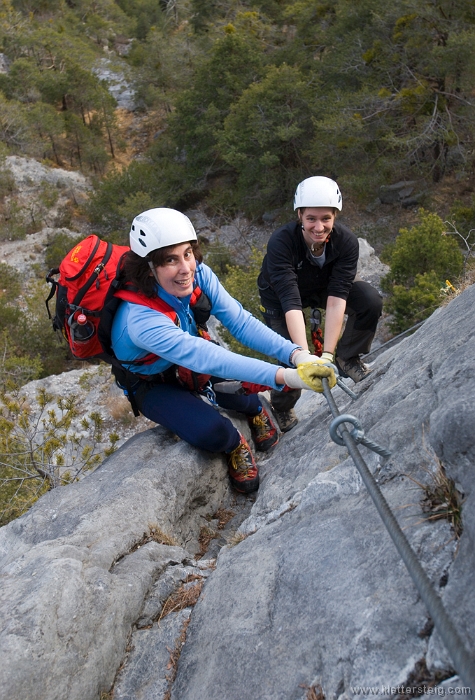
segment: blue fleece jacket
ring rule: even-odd
[[[168,293],[157,285],[157,294],[177,312],[179,327],[166,315],[144,306],[123,301],[114,317],[112,329],[112,345],[115,355],[127,366],[127,361],[139,360],[151,352],[160,357],[156,362],[146,365],[129,365],[130,371],[150,375],[162,372],[174,364],[182,366],[197,372],[228,379],[254,382],[281,389],[275,382],[276,365],[231,352],[200,337],[189,306],[190,297],[178,298]],[[232,334],[235,338],[248,347],[288,364],[291,352],[298,346],[278,335],[250,314],[226,291],[210,268],[202,263],[196,267],[195,279],[198,285],[211,301],[211,312]]]

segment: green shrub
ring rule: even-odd
[[[307,147],[309,136],[312,132],[311,88],[300,71],[296,68],[284,64],[279,67],[269,67],[264,78],[258,82],[253,82],[232,106],[224,122],[224,128],[219,139],[219,150],[223,159],[237,174],[237,189],[246,211],[262,214],[265,209],[278,206],[284,201],[291,199],[297,182],[303,178],[302,155]]]
[[[125,237],[130,228],[130,204],[133,198],[141,195],[148,194],[153,198],[154,206],[165,206],[164,202],[154,195],[158,174],[155,170],[153,164],[149,162],[139,162],[133,161],[129,167],[122,172],[114,171],[99,183],[85,206],[85,212],[92,222],[98,226],[105,232],[111,232],[122,233]]]
[[[385,285],[388,282],[410,286],[414,283],[416,275],[434,271],[441,282],[442,280],[455,278],[461,274],[463,266],[463,256],[456,240],[452,237],[445,234],[446,226],[440,217],[436,214],[421,210],[419,215],[421,223],[409,229],[401,229],[391,253],[390,262],[390,271],[385,279]]]
[[[119,214],[123,217],[124,223],[124,229],[128,231],[133,220],[139,213],[155,207],[155,202],[150,193],[139,191],[133,194],[126,196],[124,203],[118,207]]]
[[[457,223],[457,226],[465,231],[475,229],[475,202],[472,201],[472,206],[467,206],[457,200],[456,200],[452,206],[449,218]]]
[[[387,312],[394,316],[389,323],[390,330],[397,334],[424,320],[430,316],[440,304],[443,298],[440,280],[435,272],[428,272],[421,274],[417,274],[413,286],[408,288],[402,285],[394,285],[385,306]]]
[[[16,299],[20,293],[21,286],[17,270],[5,263],[0,263],[0,303],[9,302]]]
[[[45,302],[49,289],[43,278],[31,280],[23,292],[23,300],[20,306],[17,300],[21,290],[18,272],[5,264],[0,264],[0,350],[4,357],[14,357],[20,360],[34,364],[40,377],[65,371],[71,363],[71,356],[67,344],[59,333],[54,333],[45,308]],[[24,381],[29,381],[30,377],[26,376]]]
[[[410,229],[402,229],[389,254],[390,271],[382,281],[381,286],[388,295],[384,308],[394,317],[389,324],[393,332],[401,332],[429,316],[440,304],[443,298],[441,291],[446,279],[455,280],[463,271],[463,256],[456,240],[452,236],[446,235],[444,223],[439,215],[420,210],[420,223]]]
[[[41,363],[37,360],[32,360],[28,358],[22,358],[8,353],[8,339],[4,333],[0,338],[2,353],[2,363],[0,367],[0,395],[16,390],[28,382],[33,381],[39,378],[42,370]]]
[[[261,321],[262,317],[260,310],[260,301],[257,284],[257,279],[261,266],[264,254],[254,248],[248,266],[244,267],[236,266],[228,266],[226,274],[222,281],[223,285],[230,294],[241,303],[244,308],[249,311]],[[226,328],[221,327],[219,333],[231,350],[242,355],[268,360],[267,357],[248,348],[237,341]]]
[[[48,270],[59,266],[62,260],[69,251],[85,237],[82,234],[74,237],[62,232],[58,232],[49,239],[45,256],[45,265]]]
[[[0,391],[0,526],[21,515],[47,490],[79,480],[84,474],[98,466],[103,458],[114,451],[118,436],[114,434],[109,436],[109,446],[101,453],[99,446],[103,439],[103,422],[100,414],[94,412],[81,420],[82,430],[87,432],[87,438],[75,432],[72,425],[73,419],[78,416],[77,399],[73,394],[66,399],[60,397],[55,400],[43,388],[37,392],[36,404],[32,404],[18,392],[18,387],[8,392]]]
[[[262,48],[257,38],[247,31],[239,31],[232,25],[227,25],[224,29],[224,34],[215,41],[209,51],[206,59],[199,64],[191,87],[180,94],[176,101],[176,110],[170,118],[170,129],[173,137],[180,150],[185,153],[187,169],[191,171],[194,179],[201,180],[204,174],[216,169],[218,165],[218,140],[225,119],[229,113],[231,107],[245,90],[260,76],[262,69]]]

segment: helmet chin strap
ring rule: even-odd
[[[158,275],[157,275],[155,267],[152,261],[150,259],[148,262],[152,274],[158,285],[159,283]]]

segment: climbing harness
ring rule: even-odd
[[[322,317],[320,309],[316,307],[312,307],[310,311],[310,325],[311,337],[314,348],[314,354],[319,357],[322,357],[323,347],[323,335],[321,327]],[[350,390],[338,375],[337,377],[337,383],[339,387],[349,395],[353,399],[355,400],[359,396]],[[338,374],[335,367],[335,374]]]
[[[215,391],[214,391],[210,381],[208,381],[205,387],[199,392],[196,394],[203,400],[217,410],[219,410],[219,405],[217,404]]]
[[[391,455],[389,451],[364,437],[364,432],[356,418],[347,414],[340,414],[330,389],[327,378],[322,378],[323,392],[334,419],[330,426],[330,435],[337,444],[346,446],[376,507],[381,518],[407,568],[410,575],[452,659],[454,667],[464,684],[469,685],[473,693],[475,689],[475,665],[466,649],[431,582],[414,553],[373,476],[358,449],[358,442],[365,445],[386,459]],[[350,423],[354,426],[351,432],[345,427],[345,423]]]
[[[323,336],[321,326],[321,311],[317,308],[311,308],[310,315],[310,323],[311,337],[312,341],[315,351],[315,355],[321,357],[323,350]]]

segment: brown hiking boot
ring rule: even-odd
[[[241,435],[241,440],[239,445],[233,451],[226,455],[228,464],[228,472],[231,483],[234,489],[241,493],[250,493],[258,490],[259,484],[259,479],[258,470],[250,448],[245,438]]]
[[[291,409],[283,411],[277,411],[274,407],[273,410],[274,414],[279,426],[280,430],[284,433],[289,431],[298,424],[298,419],[294,409]]]
[[[247,418],[256,449],[259,451],[266,451],[278,443],[279,439],[277,429],[269,414],[263,406],[260,413],[254,416],[248,416]]]
[[[335,363],[338,369],[340,375],[346,378],[350,378],[356,383],[367,377],[372,371],[372,370],[365,365],[358,356],[344,360],[343,360],[337,356],[335,358]]]

